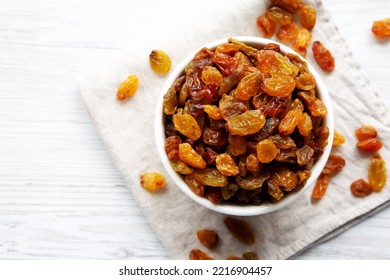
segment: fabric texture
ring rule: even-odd
[[[356,198],[351,193],[349,184],[359,178],[366,178],[371,155],[355,149],[356,138],[353,130],[363,124],[371,124],[377,128],[381,139],[390,139],[390,114],[361,72],[359,64],[355,61],[351,52],[321,1],[307,1],[317,9],[317,24],[313,31],[313,40],[320,40],[332,51],[336,62],[335,70],[329,75],[318,68],[309,49],[307,59],[316,69],[322,77],[332,98],[335,117],[336,129],[346,137],[346,144],[333,149],[334,153],[341,154],[346,160],[346,167],[333,178],[324,198],[314,204],[310,199],[311,189],[287,207],[277,212],[264,215],[242,218],[253,226],[257,240],[254,245],[243,245],[230,235],[223,222],[225,215],[213,212],[195,203],[177,188],[165,172],[159,159],[154,138],[154,115],[157,99],[167,77],[155,74],[149,67],[148,56],[152,48],[164,49],[171,56],[173,68],[187,55],[207,43],[221,38],[250,35],[261,36],[256,26],[256,18],[263,13],[268,2],[252,0],[214,1],[186,1],[186,7],[196,13],[200,13],[204,5],[214,12],[212,17],[202,17],[190,31],[180,29],[180,22],[186,20],[186,14],[177,13],[170,20],[177,23],[175,32],[149,34],[120,54],[117,59],[102,63],[96,68],[86,71],[81,78],[81,94],[93,122],[116,166],[144,214],[172,259],[188,259],[189,251],[198,247],[218,259],[223,259],[230,255],[240,256],[245,251],[256,251],[262,259],[287,259],[318,243],[334,236],[390,204],[390,189],[387,185],[382,191],[363,198]],[[164,191],[156,193],[147,192],[140,186],[139,177],[142,172],[161,172],[167,177],[167,186]],[[124,78],[133,73],[138,75],[140,83],[137,93],[127,101],[119,102],[116,98],[117,87]],[[213,229],[220,234],[221,243],[216,250],[211,251],[202,246],[197,239],[196,231],[204,228]],[[385,160],[390,158],[388,146],[386,142],[380,153]],[[163,21],[159,26],[165,29]]]

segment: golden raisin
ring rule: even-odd
[[[183,144],[179,144],[179,157],[181,161],[193,167],[198,169],[202,169],[206,168],[206,163],[202,157],[192,148],[190,144],[186,143],[181,143]]]
[[[191,174],[193,171],[193,169],[188,166],[188,165],[181,161],[176,159],[177,160],[171,160],[170,163],[174,170],[178,172],[183,175]]]
[[[189,255],[189,259],[192,260],[213,260],[213,258],[209,256],[209,255],[202,251],[198,249],[192,249]]]
[[[232,135],[239,135],[244,136],[258,132],[265,124],[265,118],[260,110],[249,110],[235,117],[229,118],[227,122],[227,128]]]
[[[386,19],[375,21],[374,22],[372,26],[372,30],[373,34],[379,38],[389,38],[390,36],[390,18],[386,18]]]
[[[173,123],[176,130],[190,139],[195,140],[199,139],[202,134],[202,131],[199,125],[195,119],[195,118],[188,114],[177,114],[172,117],[172,119]]]
[[[368,173],[369,182],[371,186],[372,186],[374,191],[378,192],[382,190],[384,187],[386,183],[387,177],[387,173],[386,164],[382,157],[379,155],[375,155],[375,156],[371,158],[371,162]]]
[[[286,114],[286,115],[281,121],[278,127],[280,133],[287,135],[291,134],[294,130],[297,125],[301,122],[303,117],[302,114],[302,110],[298,109],[294,109],[290,111]]]
[[[171,66],[171,62],[170,58],[164,51],[160,50],[154,50],[150,53],[149,58],[149,60],[151,68],[157,73],[161,74],[165,74],[170,71]]]
[[[278,150],[273,142],[274,141],[268,140],[270,139],[265,139],[258,143],[256,147],[257,151],[257,156],[260,162],[263,163],[268,163],[274,160],[277,154],[278,154]]]
[[[236,97],[239,99],[243,100],[247,100],[251,97],[255,96],[258,93],[260,84],[261,84],[263,78],[260,72],[258,71],[247,75],[240,81],[236,89]]]
[[[219,107],[215,105],[204,105],[204,110],[208,115],[210,119],[217,120],[222,120],[223,118],[221,114],[221,111]]]
[[[208,168],[201,170],[197,170],[193,173],[196,180],[197,180],[204,185],[214,187],[223,187],[227,185],[228,184],[228,180],[226,176],[222,175],[217,169],[213,168]]]
[[[302,115],[302,119],[301,120],[297,125],[299,132],[302,136],[308,136],[311,132],[313,128],[312,121],[311,117],[305,111]]]
[[[255,235],[253,230],[251,226],[246,222],[245,221],[230,217],[225,217],[224,222],[226,226],[234,238],[246,244],[254,244],[255,242]]]
[[[270,37],[275,33],[276,27],[276,21],[273,20],[269,18],[264,15],[261,15],[257,20],[257,26],[258,28],[265,38],[269,38]]]
[[[308,5],[304,4],[301,4],[299,8],[300,12],[300,22],[302,26],[309,30],[310,30],[315,26],[316,20],[316,10]]]
[[[140,182],[142,187],[149,191],[155,191],[161,189],[165,187],[166,183],[165,177],[160,173],[143,173],[140,178]]]
[[[261,85],[261,89],[266,93],[271,96],[280,97],[287,97],[292,93],[295,88],[296,84],[294,79],[292,77],[285,75],[278,75],[280,76],[276,76],[264,79],[262,84]]]
[[[281,42],[288,43],[295,41],[297,36],[298,30],[298,28],[295,23],[289,23],[291,24],[286,24],[281,26],[278,31],[276,35],[276,36]]]
[[[271,19],[272,19],[282,25],[289,24],[292,22],[292,14],[278,7],[270,7],[266,12],[266,16]]]
[[[341,145],[345,143],[345,138],[341,133],[336,130],[334,130],[334,133],[333,146]]]
[[[306,91],[314,89],[316,86],[316,82],[313,75],[307,72],[303,73],[295,78],[296,83],[296,87],[299,89],[306,90]]]
[[[237,166],[234,161],[228,154],[224,153],[217,156],[216,161],[216,167],[219,172],[223,175],[228,176],[234,176],[238,174],[239,172],[239,170]]]
[[[120,100],[123,100],[134,95],[136,92],[138,88],[138,83],[139,81],[137,76],[135,75],[129,75],[126,80],[122,82],[118,88],[117,94],[117,98]]]
[[[206,247],[210,249],[214,249],[218,245],[219,241],[219,237],[217,233],[215,231],[206,229],[201,229],[203,230],[198,230],[197,233],[198,240]]]
[[[223,78],[222,74],[220,73],[218,69],[212,66],[206,66],[202,71],[201,79],[205,84],[206,85],[214,84],[216,86],[220,86],[222,82]]]
[[[351,184],[351,191],[354,196],[360,197],[364,197],[370,195],[373,191],[373,187],[367,182],[363,179],[358,179]]]

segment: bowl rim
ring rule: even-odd
[[[166,171],[175,184],[189,197],[194,201],[203,206],[211,210],[224,214],[238,216],[253,216],[267,214],[281,209],[295,201],[300,197],[315,183],[326,163],[331,151],[334,132],[334,116],[331,99],[324,83],[320,76],[307,60],[290,48],[278,42],[268,39],[252,36],[233,36],[216,40],[208,43],[193,51],[180,62],[169,75],[159,95],[155,112],[154,130],[157,149],[160,159]],[[215,204],[203,197],[196,195],[187,185],[181,175],[176,172],[172,167],[165,151],[164,145],[166,139],[165,135],[163,105],[163,96],[172,85],[177,78],[183,73],[184,69],[190,62],[198,51],[203,48],[215,49],[216,46],[227,42],[228,38],[233,38],[252,46],[263,46],[269,43],[279,44],[281,53],[285,54],[290,53],[294,54],[307,63],[309,71],[314,77],[316,81],[317,93],[326,106],[328,112],[325,118],[325,123],[329,130],[328,144],[324,149],[322,156],[318,159],[312,168],[310,177],[302,189],[295,193],[291,193],[276,203],[266,202],[258,206],[252,205]]]

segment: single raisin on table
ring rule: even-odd
[[[357,137],[359,141],[371,138],[376,138],[377,136],[377,131],[373,126],[369,125],[363,125],[355,130],[356,137]]]
[[[165,177],[160,173],[142,173],[140,177],[140,182],[142,187],[149,191],[155,191],[161,189],[165,187],[166,183]]]
[[[319,199],[323,197],[328,187],[330,179],[330,177],[328,174],[324,174],[324,173],[320,175],[317,180],[314,188],[312,194],[312,198],[315,199]]]
[[[370,195],[373,191],[373,187],[367,182],[363,179],[358,179],[351,184],[351,191],[354,196],[360,197],[364,197]]]
[[[345,143],[345,138],[341,133],[336,130],[334,130],[334,137],[332,145],[335,146],[341,145]]]
[[[373,34],[379,38],[390,38],[390,18],[386,18],[386,19],[375,21],[373,22],[372,29]]]
[[[254,244],[255,242],[255,235],[253,229],[247,222],[235,218],[229,217],[224,218],[224,222],[226,226],[234,238],[246,244]]]
[[[215,258],[213,258],[204,252],[198,249],[192,249],[189,255],[189,259],[192,260],[212,260]]]
[[[212,249],[216,248],[219,242],[219,237],[217,233],[215,231],[206,229],[201,229],[203,230],[198,230],[197,233],[198,240],[206,247],[210,249]]]
[[[170,71],[171,66],[171,62],[170,58],[164,51],[160,50],[154,50],[150,53],[149,57],[150,65],[153,70],[157,73],[161,74],[165,74]]]
[[[316,21],[316,13],[315,9],[306,4],[301,4],[299,8],[300,16],[300,22],[302,26],[309,30],[313,29],[315,25]]]
[[[138,88],[139,79],[138,78],[136,75],[131,75],[127,77],[127,79],[122,82],[118,88],[117,93],[117,97],[119,100],[123,100],[132,96],[135,94]]]
[[[367,139],[361,140],[357,143],[356,147],[360,149],[369,152],[375,152],[381,149],[383,145],[381,141],[376,138],[369,138]]]
[[[373,190],[377,192],[381,191],[384,187],[386,183],[387,177],[387,173],[386,164],[383,158],[379,155],[376,155],[371,158],[371,161],[368,173],[369,182],[370,184],[373,188]]]
[[[334,58],[329,50],[319,41],[315,41],[313,44],[312,50],[313,50],[314,57],[316,61],[322,70],[329,72],[333,71],[335,64]]]
[[[330,154],[327,162],[322,172],[324,174],[332,175],[340,171],[345,165],[345,159],[342,157],[338,155]]]

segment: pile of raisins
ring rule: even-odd
[[[261,49],[254,48],[234,39],[230,39],[225,43],[217,46],[215,50],[204,48],[199,51],[164,96],[163,107],[165,118],[165,131],[166,137],[165,150],[173,168],[184,177],[185,182],[194,193],[215,203],[229,202],[236,204],[245,204],[260,205],[266,201],[277,202],[289,193],[300,190],[311,175],[310,170],[316,160],[321,156],[328,141],[329,129],[322,123],[327,113],[327,108],[316,94],[316,83],[305,62],[293,55],[280,53],[278,44],[270,44]]]

